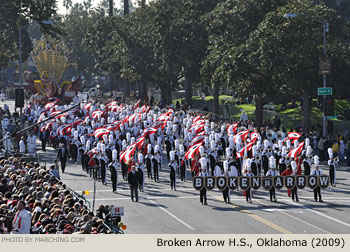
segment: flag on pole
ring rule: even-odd
[[[300,145],[296,146],[298,147],[291,150],[290,151],[288,154],[289,157],[295,158],[300,155],[303,149],[304,145],[304,141],[302,142],[298,144]]]

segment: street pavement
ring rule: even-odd
[[[144,192],[139,192],[139,202],[131,202],[130,193],[127,183],[123,180],[120,172],[118,176],[118,183],[117,194],[112,193],[110,175],[108,170],[108,181],[106,186],[100,182],[96,182],[95,211],[99,205],[111,205],[124,207],[125,214],[121,219],[128,227],[126,233],[150,234],[159,233],[178,234],[185,233],[251,233],[255,234],[264,233],[292,233],[296,234],[309,233],[327,234],[332,233],[350,233],[350,188],[349,183],[350,175],[350,167],[337,167],[337,186],[322,190],[323,203],[314,202],[312,189],[298,190],[300,200],[297,204],[288,197],[286,190],[280,190],[277,194],[278,202],[272,203],[269,199],[269,192],[262,189],[254,192],[252,204],[246,202],[242,191],[232,191],[231,196],[232,205],[224,203],[221,191],[216,190],[208,192],[208,205],[201,205],[199,199],[199,192],[193,189],[190,171],[187,175],[188,181],[177,180],[177,191],[170,190],[169,167],[163,166],[160,175],[160,183],[146,179]],[[66,168],[66,173],[61,174],[62,181],[69,187],[79,193],[87,189],[91,193],[85,197],[93,206],[94,181],[81,167],[70,162]],[[38,151],[40,158],[47,161],[49,166],[55,156],[54,150],[50,146],[46,153]],[[328,174],[328,167],[322,166],[323,173]],[[163,163],[166,164],[166,156],[163,154]]]
[[[222,192],[216,190],[208,192],[208,205],[201,205],[199,199],[199,192],[192,188],[192,181],[188,172],[186,181],[177,180],[177,192],[170,189],[169,169],[167,165],[166,155],[163,154],[163,165],[160,175],[160,182],[156,183],[146,178],[144,192],[139,192],[139,202],[131,202],[130,193],[127,183],[123,181],[121,173],[118,174],[118,183],[117,194],[112,193],[109,170],[107,185],[96,181],[96,197],[94,211],[100,205],[111,205],[124,207],[124,214],[121,221],[127,225],[125,233],[132,234],[218,234],[222,233],[243,234],[330,234],[350,233],[350,167],[337,167],[337,184],[336,188],[330,187],[322,190],[323,203],[313,201],[313,191],[307,188],[298,191],[299,195],[299,203],[293,202],[288,196],[286,190],[282,189],[277,192],[277,203],[272,203],[269,199],[269,192],[262,189],[254,192],[252,204],[246,202],[242,191],[232,191],[231,196],[232,205],[223,203]],[[80,164],[74,164],[71,160],[67,163],[66,172],[60,176],[63,182],[70,188],[79,193],[87,190],[91,193],[85,197],[93,207],[94,180],[82,169]],[[40,150],[41,145],[38,140],[38,153],[42,164],[48,167],[56,156],[55,150],[51,147],[47,147],[46,153]],[[324,174],[328,174],[328,166],[321,166]]]

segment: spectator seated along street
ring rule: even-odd
[[[10,157],[7,159],[0,157],[0,234],[26,234],[30,233],[39,234],[87,234],[108,233],[112,232],[104,224],[105,220],[95,216],[87,207],[82,200],[78,201],[66,187],[66,185],[57,179],[53,165],[48,171],[37,163],[31,162],[26,162],[18,158]]]

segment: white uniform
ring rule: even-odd
[[[2,131],[4,135],[6,132],[7,128],[9,124],[9,119],[8,118],[4,118],[2,121],[2,129],[4,131]]]
[[[25,153],[26,149],[26,146],[24,140],[21,140],[19,143],[19,149],[20,153],[23,153],[21,154]]]
[[[8,139],[3,142],[5,150],[9,152],[13,149],[13,147],[11,139],[10,138]],[[7,135],[6,133],[5,138],[9,137],[8,133]]]
[[[34,135],[32,136],[28,136],[27,140],[28,146],[28,152],[32,154],[34,154],[36,149],[36,136]]]
[[[15,217],[13,221],[13,228],[17,230],[19,234],[30,234],[31,222],[31,215],[27,210],[23,209],[15,215]]]
[[[216,176],[222,176],[222,171],[220,167],[221,166],[216,165],[215,168],[214,172],[214,176],[218,177]]]
[[[233,176],[238,177],[238,171],[236,167],[232,165],[230,167],[230,171],[228,173],[229,176]]]

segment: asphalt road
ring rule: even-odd
[[[146,178],[145,191],[139,193],[139,202],[132,202],[130,198],[130,192],[126,182],[122,180],[121,174],[118,175],[118,194],[112,193],[110,175],[108,170],[108,182],[106,186],[99,182],[96,183],[96,194],[95,209],[100,205],[111,205],[124,207],[125,213],[121,220],[128,226],[126,233],[141,234],[208,234],[233,233],[242,234],[247,233],[258,234],[262,233],[267,234],[291,234],[329,234],[350,233],[350,167],[337,167],[337,184],[335,188],[330,187],[322,191],[324,203],[314,202],[312,190],[308,189],[298,190],[300,203],[294,203],[288,196],[286,190],[277,191],[277,203],[269,202],[269,193],[263,189],[254,192],[253,203],[246,203],[245,198],[242,191],[235,191],[231,193],[231,204],[224,204],[221,192],[216,190],[208,192],[208,205],[201,205],[199,201],[199,192],[193,189],[190,173],[186,174],[189,179],[185,182],[177,181],[177,191],[172,191],[170,187],[169,172],[165,155],[163,155],[163,167],[160,173],[160,182],[156,183]],[[92,205],[94,182],[85,171],[81,170],[81,165],[76,165],[70,160],[66,168],[66,173],[61,174],[62,181],[69,187],[79,193],[84,190],[90,190],[90,195],[85,196]],[[38,152],[42,160],[47,162],[47,167],[56,156],[56,152],[49,146],[44,154],[40,149],[40,145],[38,141]],[[328,175],[328,166],[320,166],[324,173]]]
[[[192,183],[189,171],[187,174],[188,180],[184,182],[177,180],[177,191],[170,190],[169,167],[163,166],[160,176],[160,182],[156,183],[146,178],[145,191],[139,193],[139,202],[131,202],[130,193],[127,183],[122,180],[121,174],[118,175],[119,182],[117,190],[118,194],[112,193],[111,183],[108,170],[108,182],[106,186],[100,182],[96,182],[96,192],[95,209],[100,205],[111,205],[124,207],[125,213],[121,220],[128,226],[126,233],[148,234],[165,233],[171,234],[192,233],[252,233],[256,234],[263,233],[292,233],[296,234],[309,233],[318,233],[322,234],[335,233],[350,233],[350,167],[337,167],[337,186],[322,190],[323,203],[313,201],[313,190],[307,189],[299,190],[299,203],[293,202],[288,196],[286,190],[280,190],[277,194],[278,201],[274,203],[269,202],[269,193],[263,189],[254,192],[253,203],[246,203],[245,198],[242,191],[232,191],[231,196],[231,204],[224,204],[221,191],[216,190],[208,192],[208,205],[201,205],[199,201],[199,192],[192,188]],[[84,190],[89,190],[90,194],[86,196],[92,207],[94,182],[86,172],[82,170],[80,165],[75,165],[70,161],[66,168],[66,173],[61,174],[62,181],[69,187],[79,193]],[[46,153],[38,151],[41,158],[51,163],[56,154],[50,146]],[[328,167],[322,166],[323,173],[328,174]],[[164,166],[167,162],[165,155],[163,155]]]

